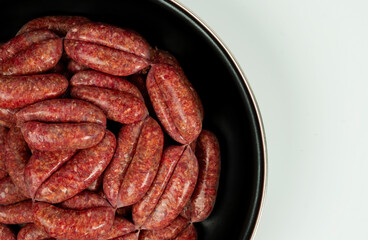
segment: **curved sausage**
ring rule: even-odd
[[[96,23],[92,22],[86,24],[77,26],[72,28],[66,36],[66,39],[70,39],[84,41],[101,45],[131,53],[144,58],[150,59],[152,54],[152,49],[146,40],[140,35],[137,32],[130,30],[103,23]]]
[[[180,235],[176,237],[175,240],[197,240],[197,232],[193,224],[189,224],[189,226],[179,234]]]
[[[144,100],[141,93],[135,85],[126,80],[122,78],[99,72],[91,70],[87,70],[85,71],[81,71],[75,74],[70,80],[70,86],[90,86],[102,88],[106,88],[111,90],[115,90],[129,93],[138,98]]]
[[[73,197],[66,200],[62,202],[59,206],[63,208],[69,209],[80,210],[97,207],[111,207],[111,206],[106,199],[101,196],[100,194],[88,191],[83,191]]]
[[[144,197],[135,204],[133,205],[132,212],[132,217],[135,224],[139,226],[142,226],[154,209],[165,189],[174,171],[176,165],[180,159],[185,149],[185,146],[170,146],[165,149],[163,153],[158,171],[154,181]]]
[[[76,99],[50,99],[52,100],[47,100],[36,103],[22,109],[16,113],[17,126],[22,126],[23,123],[29,121],[37,121],[51,123],[51,122],[58,123],[56,122],[64,123],[68,122],[73,123],[94,123],[106,126],[106,117],[101,109],[88,102]]]
[[[42,73],[51,69],[57,64],[60,59],[62,55],[63,49],[63,40],[60,38],[53,38],[36,43],[32,45],[27,49],[18,53],[14,56],[2,62],[0,66],[0,74],[5,75],[21,75]]]
[[[6,177],[0,180],[0,205],[6,205],[15,203],[28,199],[27,197],[22,194],[21,193],[11,180],[10,177]]]
[[[111,163],[105,172],[103,182],[103,188],[106,195],[113,207],[123,207],[133,204],[143,197],[153,181],[158,169],[163,147],[163,133],[157,122],[152,117],[148,117],[144,120],[133,124],[123,126],[119,133],[117,150]]]
[[[105,135],[105,127],[99,124],[93,123],[45,123],[33,121],[30,121],[23,124],[21,130],[25,139],[29,146],[31,148],[42,151],[62,151],[60,150],[68,151],[78,149],[84,149],[92,147],[99,143]]]
[[[15,37],[11,39],[0,47],[0,63],[7,60],[8,59],[13,57],[18,53],[30,47],[34,44],[45,40],[54,38],[58,38],[58,36],[54,33],[48,30],[42,29],[22,34]]]
[[[33,198],[37,190],[41,185],[47,179],[55,172],[66,162],[71,159],[71,158],[75,153],[75,151],[35,151],[30,158],[25,168],[24,174],[25,184],[30,197]]]
[[[190,201],[191,205],[190,207],[191,211],[191,222],[200,222],[206,219],[210,214],[215,204],[216,199],[220,173],[221,166],[220,157],[220,149],[218,141],[216,137],[211,131],[203,130],[198,139],[196,148],[195,153],[198,160],[199,168],[199,173],[198,180],[197,184]]]
[[[92,239],[107,233],[111,229],[114,218],[114,210],[110,207],[100,207],[83,210],[68,210],[56,207],[50,204],[41,202],[36,202],[33,206],[34,223],[39,227],[46,231],[48,235],[55,238],[72,240],[75,239],[81,240],[88,239]]]
[[[153,60],[154,63],[165,64],[171,65],[171,66],[175,67],[178,72],[181,76],[181,77],[184,82],[189,88],[193,94],[193,95],[198,106],[201,114],[201,119],[203,122],[204,111],[203,106],[198,94],[195,90],[193,86],[186,76],[182,68],[177,60],[172,54],[167,51],[159,49],[155,49]]]
[[[172,223],[166,227],[162,229],[156,230],[145,230],[141,231],[139,238],[139,240],[169,240],[173,239],[187,227],[189,222],[185,218],[178,216]]]
[[[0,108],[0,125],[4,126],[8,128],[14,127],[16,122],[15,113],[20,109],[14,109]]]
[[[42,240],[49,239],[50,237],[43,229],[39,227],[32,223],[30,223],[21,228],[17,235],[17,240]]]
[[[120,76],[127,76],[135,73],[149,66],[150,65],[150,61],[144,58],[138,56],[134,54],[116,49],[107,47],[100,45],[83,41],[66,39],[64,41],[64,48],[67,54],[75,61],[92,69],[96,70],[113,75]]]
[[[148,111],[142,100],[136,97],[131,94],[124,92],[95,87],[83,86],[76,87],[71,87],[71,97],[81,99],[92,103],[101,108],[106,114],[107,118],[124,124],[134,123],[143,119],[148,115]]]
[[[74,196],[85,189],[100,176],[110,162],[115,150],[116,144],[116,140],[114,135],[110,131],[106,130],[105,136],[100,143],[90,148],[81,150],[46,181],[39,188],[35,196],[35,200],[53,203],[58,203]]]
[[[25,183],[24,175],[25,167],[31,155],[30,151],[25,140],[24,139],[22,134],[19,128],[11,128],[8,133],[7,137],[6,146],[5,145],[6,151],[6,158],[5,163],[7,171],[12,181],[17,187],[24,196],[29,197],[29,195]]]
[[[146,82],[148,92],[155,112],[162,125],[168,134],[176,141],[183,144],[187,144],[195,140],[201,132],[202,126],[202,116],[200,108],[192,91],[185,82],[179,72],[172,66],[164,64],[157,64],[152,66],[148,74]]]
[[[10,109],[21,108],[31,104],[39,101],[58,97],[62,95],[66,90],[68,86],[68,81],[63,75],[57,74],[39,74],[41,75],[19,76],[0,76],[0,108],[6,108]]]
[[[15,235],[12,231],[7,225],[1,224],[0,225],[0,239],[9,240],[16,240],[16,236]]]
[[[190,147],[186,147],[186,148],[177,164],[169,182],[167,185],[165,190],[156,206],[154,210],[142,227],[144,229],[149,229],[153,230],[162,228],[168,226],[180,213],[191,196],[194,190],[198,175],[198,163],[196,158],[193,152]]]
[[[72,27],[89,22],[91,21],[88,18],[80,16],[44,16],[46,17],[42,17],[34,19],[28,22],[24,25],[21,28],[18,32],[17,35],[19,35],[23,33],[33,31],[39,29],[48,29],[62,36],[67,34],[67,33]]]
[[[4,206],[0,205],[0,223],[11,224],[18,224],[29,223],[33,222],[32,204],[32,200],[28,200],[10,205],[8,205]]]
[[[5,145],[5,144],[8,132],[8,128],[1,126],[0,127],[0,179],[1,179],[8,175],[6,168],[5,161],[6,155],[5,150],[6,152]]]

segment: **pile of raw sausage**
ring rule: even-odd
[[[184,73],[177,60],[169,52],[152,48],[143,37],[134,31],[102,23],[93,22],[84,17],[72,16],[49,16],[31,20],[20,29],[16,36],[0,46],[0,239],[44,240],[49,239],[107,240],[150,239],[198,239],[194,223],[203,221],[210,215],[215,203],[220,173],[220,153],[218,140],[212,132],[202,129],[203,108],[198,95]]]

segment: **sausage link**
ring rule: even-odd
[[[72,74],[78,73],[78,72],[90,69],[88,67],[78,63],[79,62],[73,61],[75,60],[70,60],[68,63],[67,68],[68,72]]]
[[[16,236],[15,235],[12,231],[7,225],[3,224],[0,223],[0,239],[5,240],[16,240]]]
[[[139,226],[142,226],[154,209],[165,189],[175,168],[185,149],[185,146],[170,146],[164,150],[158,171],[154,181],[151,186],[146,195],[139,201],[133,205],[132,211],[132,215],[134,223]]]
[[[180,233],[181,234],[174,239],[176,240],[197,240],[198,236],[197,237],[197,232],[193,224],[189,224],[189,225],[185,230]]]
[[[71,158],[75,153],[75,151],[35,151],[30,158],[25,168],[24,174],[25,184],[30,197],[33,198],[38,189],[41,185],[47,179],[55,172],[66,162],[71,159]]]
[[[6,205],[15,203],[28,199],[27,197],[22,194],[21,193],[11,180],[10,177],[6,177],[0,180],[0,205]]]
[[[14,109],[0,108],[0,125],[4,126],[8,128],[14,127],[16,122],[16,120],[15,113],[20,109]]]
[[[172,66],[164,64],[157,64],[152,66],[148,74],[146,82],[149,95],[154,109],[157,116],[167,133],[176,141],[183,144],[187,144],[195,140],[201,132],[202,126],[202,116],[200,108],[194,95],[177,70]]]
[[[137,73],[138,74],[131,75],[128,80],[138,88],[140,92],[143,97],[145,104],[151,116],[154,114],[154,110],[149,96],[147,91],[146,82],[146,75]]]
[[[76,239],[80,240],[88,239],[92,239],[107,233],[111,229],[114,218],[114,210],[110,207],[100,207],[83,210],[68,210],[56,207],[50,204],[41,202],[36,202],[33,206],[34,223],[39,227],[46,231],[51,237],[62,239],[69,239],[71,240]]]
[[[106,117],[102,110],[92,104],[88,102],[76,99],[52,99],[36,103],[22,109],[16,113],[17,124],[20,128],[24,122],[32,121],[49,122],[47,123],[53,122],[57,123],[58,122],[64,123],[68,122],[75,123],[87,123],[87,122],[100,124],[106,127]]]
[[[89,22],[91,21],[88,18],[80,16],[44,16],[46,17],[42,17],[34,19],[28,22],[24,25],[21,28],[18,32],[17,35],[19,35],[23,33],[33,31],[39,29],[48,29],[62,36],[66,35],[67,33],[72,27]]]
[[[116,140],[114,135],[110,131],[106,130],[105,136],[100,143],[93,147],[81,150],[46,181],[42,184],[35,195],[35,200],[53,203],[58,203],[74,196],[85,189],[102,174],[109,163],[114,153],[116,145]]]
[[[56,66],[62,55],[63,49],[63,40],[60,38],[53,38],[55,39],[50,39],[39,42],[32,45],[29,48],[2,62],[0,69],[0,74],[5,75],[17,75],[36,74],[44,72],[49,70]]]
[[[156,121],[150,117],[144,120],[136,123],[123,126],[119,132],[117,150],[111,163],[105,172],[103,182],[103,188],[106,195],[113,207],[121,207],[130,205],[136,202],[143,196],[150,186],[157,171],[162,152],[163,144],[163,133],[160,127]]]
[[[115,217],[112,227],[109,232],[105,235],[99,237],[98,240],[113,239],[130,233],[136,230],[136,228],[133,223],[132,223],[124,218],[120,217]]]
[[[220,157],[220,149],[218,141],[216,137],[211,131],[203,130],[198,139],[197,146],[195,152],[196,156],[198,160],[199,168],[199,173],[198,180],[197,184],[190,201],[191,203],[191,222],[200,222],[206,219],[210,214],[215,204],[216,199],[220,173],[221,166]]]
[[[162,229],[156,230],[145,230],[141,231],[139,238],[139,240],[169,240],[173,239],[181,232],[187,227],[189,222],[185,218],[178,216],[171,224],[166,227]]]
[[[17,240],[42,240],[49,239],[50,237],[43,229],[39,227],[32,223],[26,225],[18,232],[17,236]]]
[[[67,54],[75,61],[92,69],[96,70],[113,75],[120,76],[127,76],[135,73],[149,66],[150,65],[150,61],[144,58],[138,56],[134,54],[119,50],[92,43],[76,40],[64,39],[64,47]]]
[[[18,53],[30,47],[34,44],[45,40],[54,38],[58,38],[58,36],[54,33],[48,30],[42,29],[22,34],[15,37],[11,39],[0,47],[0,63],[15,56]]]
[[[158,123],[152,118],[146,118],[143,125],[137,144],[134,155],[125,175],[119,191],[118,200],[118,207],[128,206],[133,204],[143,197],[148,190],[153,181],[158,169],[163,148],[163,133]]]
[[[24,196],[29,197],[29,195],[25,183],[24,175],[25,167],[31,155],[30,151],[25,140],[24,139],[22,134],[19,128],[11,128],[8,133],[5,147],[6,149],[6,156],[5,163],[7,171],[12,181],[17,187]]]
[[[21,202],[10,205],[8,205],[4,206],[0,205],[0,223],[11,224],[20,224],[29,223],[33,222],[32,204],[32,200],[27,200]]]
[[[135,85],[126,80],[122,78],[99,72],[91,70],[82,71],[77,73],[71,78],[70,83],[71,86],[90,86],[102,88],[106,88],[111,90],[115,90],[129,93],[138,98],[144,100],[141,93]]]
[[[31,148],[42,151],[59,151],[63,150],[68,151],[78,149],[85,149],[94,146],[100,142],[104,136],[105,132],[105,127],[99,124],[93,123],[45,123],[33,121],[30,121],[23,124],[21,130],[26,141]]]
[[[111,207],[111,206],[106,199],[101,196],[100,194],[88,191],[83,191],[73,197],[66,200],[61,203],[60,202],[60,207],[68,209],[80,210],[84,210],[89,208],[100,207]]]
[[[0,127],[0,179],[1,179],[8,175],[6,168],[5,161],[6,156],[6,152],[5,145],[8,132],[8,128],[1,126]]]
[[[166,188],[154,210],[142,227],[144,229],[149,229],[153,230],[158,229],[165,227],[171,223],[180,213],[191,196],[194,190],[198,175],[198,163],[196,158],[193,152],[190,147],[186,147],[186,148],[177,164],[169,182]]]
[[[181,76],[182,79],[191,91],[199,108],[201,115],[201,119],[203,122],[204,111],[203,106],[198,94],[191,83],[188,79],[179,63],[175,57],[170,53],[167,51],[159,49],[155,49],[153,62],[155,63],[166,64],[173,66],[178,72]]]
[[[103,23],[94,23],[92,22],[74,27],[70,30],[66,36],[66,39],[70,39],[84,41],[101,45],[131,53],[144,58],[150,59],[152,54],[152,49],[145,39],[141,35],[134,31],[118,27]]]
[[[41,75],[21,76],[0,76],[0,108],[8,108],[10,109],[21,108],[31,104],[39,101],[58,97],[62,95],[66,90],[68,86],[68,81],[63,75],[57,74],[39,74]]]
[[[71,97],[81,99],[92,103],[101,108],[106,114],[107,118],[124,124],[134,123],[143,119],[148,115],[148,111],[142,100],[136,97],[129,93],[113,90],[103,88],[84,86],[80,86],[76,87],[71,87]]]

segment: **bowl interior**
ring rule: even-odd
[[[211,34],[199,23],[174,3],[169,1],[139,0],[112,1],[108,0],[100,1],[74,1],[70,0],[56,1],[36,0],[38,1],[17,1],[13,3],[3,3],[0,18],[1,31],[0,36],[0,41],[4,42],[11,38],[23,24],[34,18],[47,15],[83,15],[95,20],[133,29],[142,34],[152,46],[167,50],[175,55],[203,101],[205,113],[203,128],[213,131],[218,136],[221,148],[222,166],[218,196],[215,207],[211,215],[206,221],[196,224],[199,234],[199,239],[209,240],[224,239],[249,239],[254,229],[258,214],[263,190],[264,174],[264,155],[260,124],[257,119],[255,106],[240,74],[226,52]]]

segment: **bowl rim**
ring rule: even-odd
[[[245,87],[248,92],[254,108],[255,110],[257,122],[258,122],[262,145],[263,163],[264,168],[260,170],[264,171],[260,174],[263,176],[262,183],[262,192],[257,215],[255,222],[254,228],[250,237],[251,240],[255,238],[256,233],[259,226],[265,203],[267,189],[268,179],[268,161],[267,146],[264,126],[259,106],[245,74],[239,65],[239,64],[229,49],[213,30],[201,19],[195,14],[187,7],[180,3],[176,0],[170,0],[166,2],[168,2],[176,7],[188,15],[192,18],[212,36],[215,41],[224,51],[229,58],[236,71],[238,72],[242,79]]]

